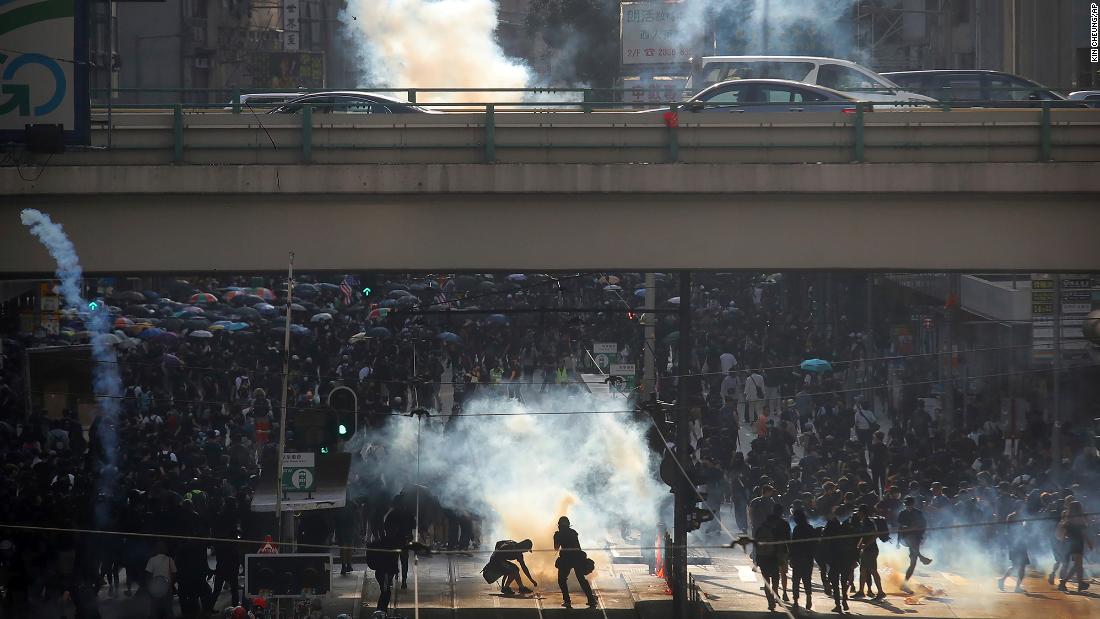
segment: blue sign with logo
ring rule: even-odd
[[[90,113],[87,80],[86,0],[0,0],[0,141],[23,141],[25,126],[33,124],[62,124],[67,144],[89,144]]]

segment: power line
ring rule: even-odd
[[[0,523],[0,529],[61,533],[169,539],[215,543],[253,544],[260,546],[268,542],[264,540],[252,540],[248,539],[115,530],[8,523]],[[776,545],[798,543],[812,543],[837,539],[849,539],[868,536],[873,533],[865,531],[858,533],[833,534],[799,540],[773,541],[758,541],[741,536],[737,537],[729,544],[688,544],[686,548],[707,549],[728,549],[738,544]],[[1012,522],[998,520],[919,527],[898,528],[892,532],[898,534],[998,526],[1010,526],[1015,523],[1038,521],[1060,521],[1060,515],[1019,518]],[[296,546],[302,548],[333,549],[396,553],[411,549],[383,549],[357,545],[311,544],[298,542]],[[466,555],[495,553],[496,549],[439,550],[424,546],[422,551],[435,555]],[[594,552],[609,551],[609,545],[579,548],[585,551]],[[643,550],[669,549],[671,545],[659,546],[632,546],[628,547]],[[528,552],[560,552],[552,548],[533,548]],[[1100,512],[1084,512],[1081,517],[1100,516]]]
[[[853,388],[832,390],[827,393],[833,394],[934,384],[945,382],[953,382],[961,379],[950,379],[946,379],[906,382],[894,384],[871,385]],[[30,394],[41,395],[52,395],[114,399],[137,398],[134,396],[79,393],[75,392],[60,392],[33,390]],[[1055,371],[1055,368],[1031,368],[1033,369],[969,376],[969,380],[1020,375]],[[226,405],[247,407],[247,403],[221,400],[192,400],[171,398],[172,404]],[[530,414],[573,414],[604,413],[610,411],[541,412],[524,412],[514,413],[478,413],[462,414],[458,416],[494,416]],[[1061,369],[1064,372],[1087,369],[1100,366],[1100,363],[1090,363]],[[307,411],[322,411],[323,407],[288,405],[288,410]],[[476,383],[480,385],[501,388],[511,383]],[[402,413],[365,413],[369,415],[374,414],[383,415],[406,416]],[[587,381],[591,384],[603,383],[605,381]],[[533,384],[554,384],[538,382]],[[615,411],[621,413],[635,411]]]
[[[914,358],[933,356],[958,355],[983,352],[993,352],[1031,348],[1031,345],[1013,345],[1015,346],[993,347],[963,351],[946,351],[885,356],[876,358],[830,361],[834,365],[841,365],[877,361],[899,361]],[[270,370],[216,368],[207,366],[191,366],[183,365],[175,369],[182,371],[189,371],[259,376],[282,376],[281,372]],[[130,360],[101,361],[82,357],[57,355],[61,358],[78,362],[95,364],[99,363],[164,368],[163,362],[149,362]],[[346,381],[351,379],[331,374],[316,374],[292,373],[292,376],[321,380]],[[386,379],[369,376],[361,380],[355,377],[356,382],[374,382],[386,384],[409,384],[415,382],[411,380]],[[662,375],[657,378],[670,378],[701,377],[727,374],[721,371]],[[757,368],[758,371],[764,371],[800,368],[800,363]],[[512,381],[507,384],[543,384],[553,381],[531,381]],[[438,381],[442,385],[469,384],[465,381]],[[577,380],[589,384],[601,383],[604,381],[589,381]]]

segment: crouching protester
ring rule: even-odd
[[[495,545],[495,550],[481,572],[487,584],[501,580],[501,593],[507,597],[516,594],[510,585],[515,581],[519,594],[530,594],[532,590],[523,585],[520,570],[530,580],[532,585],[537,587],[537,583],[531,574],[524,560],[523,554],[532,550],[533,544],[532,540],[526,539],[519,542],[512,540],[500,540]]]

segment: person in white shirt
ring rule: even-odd
[[[763,376],[757,371],[751,370],[745,381],[743,392],[745,423],[752,424],[762,415],[764,407],[764,401],[766,393],[766,386]]]
[[[737,359],[732,353],[727,352],[720,354],[719,360],[722,373],[727,374],[734,368],[737,366]]]
[[[854,426],[856,436],[864,449],[869,448],[874,432],[879,429],[879,425],[876,414],[871,409],[866,407],[864,402],[861,398],[856,400],[854,408]]]
[[[163,617],[170,619],[173,615],[173,586],[176,578],[177,570],[175,562],[167,553],[166,545],[162,542],[158,542],[155,554],[148,561],[145,569],[147,577],[147,587],[151,600],[151,609],[150,616],[159,619]]]
[[[720,385],[720,393],[723,403],[732,406],[736,411],[740,392],[740,387],[735,373],[728,370]]]

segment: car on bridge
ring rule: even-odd
[[[1084,102],[1070,101],[1066,97],[1043,85],[1009,73],[989,70],[922,70],[918,71],[889,72],[882,75],[902,86],[924,93],[941,102],[961,107],[1004,108],[1036,108],[1041,106],[1078,108],[1087,106]]]
[[[1083,101],[1090,107],[1096,108],[1100,106],[1100,90],[1087,90],[1083,91],[1077,91],[1069,93],[1068,99],[1075,101]]]
[[[239,96],[239,103],[242,109],[268,109],[272,107],[286,102],[306,94],[303,92],[265,92],[263,93],[241,93]],[[234,102],[230,101],[229,105],[224,108],[227,112],[234,109]]]
[[[698,92],[714,84],[737,79],[774,79],[787,80],[829,88],[866,101],[928,103],[936,101],[930,97],[905,90],[890,80],[859,64],[841,59],[806,56],[710,56],[692,60],[691,77],[685,87],[690,92]]]
[[[302,95],[288,101],[281,105],[270,110],[267,114],[296,114],[306,107],[311,107],[315,113],[383,114],[395,114],[414,113],[433,114],[441,112],[421,107],[407,101],[375,93],[352,91],[330,91]]]
[[[771,79],[738,79],[715,84],[698,93],[679,105],[680,109],[692,112],[717,112],[734,113],[757,112],[832,112],[854,113],[861,99],[832,89],[787,80]],[[668,111],[667,107],[642,111],[638,113],[650,113]],[[869,103],[865,108],[868,112],[873,109]]]

